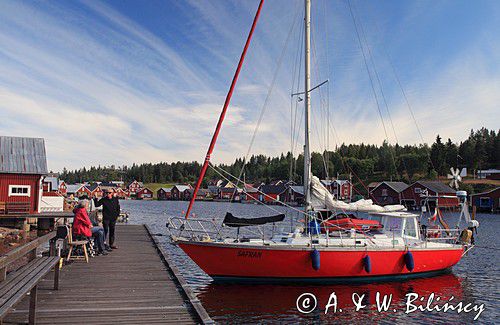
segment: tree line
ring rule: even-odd
[[[483,128],[475,131],[471,130],[468,139],[457,144],[450,139],[444,141],[438,134],[433,144],[407,145],[393,145],[386,142],[379,146],[368,144],[343,144],[330,151],[312,153],[312,173],[321,178],[333,177],[352,178],[353,183],[364,186],[373,181],[387,180],[412,182],[419,179],[435,179],[439,176],[445,176],[451,167],[468,167],[469,174],[474,170],[500,167],[500,131]],[[99,166],[68,171],[65,167],[59,177],[69,183],[75,183],[87,181],[101,181],[122,180],[126,182],[137,180],[146,183],[178,183],[195,182],[202,166],[196,161],[191,162],[155,163],[132,164],[131,166]],[[303,172],[303,155],[294,156],[290,152],[274,157],[253,154],[246,163],[243,175],[247,182],[266,182],[279,179],[291,179],[301,184]],[[238,158],[231,164],[222,164],[217,166],[238,177],[244,163],[244,159]],[[221,178],[216,171],[209,168],[204,181]]]

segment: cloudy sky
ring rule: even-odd
[[[158,1],[4,1],[0,2],[0,135],[45,137],[50,170],[86,166],[203,159],[258,3],[254,0]],[[313,86],[329,78],[329,83],[313,93],[313,147],[318,150],[340,143],[381,143],[385,138],[391,143],[420,143],[418,124],[425,142],[432,142],[436,134],[462,141],[473,127],[500,127],[500,3],[496,1],[350,1],[357,24],[357,33],[347,0],[313,1]],[[265,111],[251,153],[275,154],[290,150],[290,122],[300,118],[302,107],[290,98],[291,89],[303,91],[301,80],[297,89],[297,54],[300,49],[303,8],[302,1],[268,0],[265,5],[213,157],[214,162],[226,162],[245,155],[260,113]],[[400,79],[417,123],[412,118],[396,77]],[[326,111],[330,111],[331,127],[326,128]],[[291,115],[291,106],[298,111]],[[301,131],[298,123],[294,133]]]

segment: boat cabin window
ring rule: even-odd
[[[402,218],[394,217],[388,217],[387,220],[387,224],[383,226],[387,229],[387,230],[392,231],[402,230],[403,226],[403,220]]]
[[[408,237],[412,237],[416,238],[417,236],[417,232],[414,218],[407,218],[405,221],[404,235]]]

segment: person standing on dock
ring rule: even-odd
[[[120,213],[120,205],[117,197],[114,196],[112,191],[107,188],[104,192],[103,198],[100,199],[94,198],[94,202],[96,207],[102,206],[104,234],[105,239],[109,236],[108,244],[111,249],[117,249],[117,246],[114,245],[115,235],[115,227],[117,219]]]

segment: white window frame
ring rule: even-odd
[[[414,187],[414,192],[415,194],[419,194],[422,193],[422,188],[416,187],[415,189]]]
[[[9,190],[8,195],[9,197],[13,196],[17,196],[30,197],[31,195],[31,186],[29,185],[9,185],[8,192]],[[13,189],[15,188],[20,188],[27,189],[27,193],[13,193]]]

